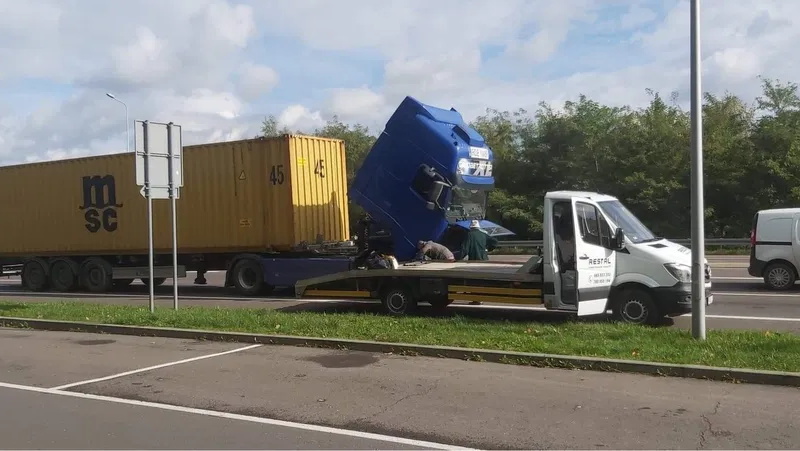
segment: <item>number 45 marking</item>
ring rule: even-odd
[[[324,159],[319,159],[321,160],[317,160],[315,167],[314,173],[320,177],[321,178],[325,178],[324,169],[325,171],[324,163]]]
[[[271,168],[270,175],[269,179],[273,185],[281,185],[285,182],[285,177],[283,167],[283,165],[273,165]]]

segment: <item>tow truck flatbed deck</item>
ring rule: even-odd
[[[427,302],[435,307],[447,305],[455,300],[515,304],[542,305],[542,275],[532,270],[540,258],[535,256],[525,263],[453,262],[422,262],[410,263],[389,269],[356,269],[298,281],[295,287],[297,298],[312,297],[381,299],[388,311],[401,310],[389,307],[394,296],[396,306],[400,306],[400,299],[405,303]]]

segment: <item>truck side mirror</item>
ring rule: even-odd
[[[440,205],[439,204],[438,200],[440,197],[443,190],[447,185],[441,181],[432,181],[430,189],[428,193],[428,201],[426,206],[429,210],[433,210]]]
[[[622,228],[617,228],[613,238],[613,242],[614,250],[623,250],[625,247],[625,237],[624,232]]]

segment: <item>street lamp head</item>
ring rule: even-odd
[[[106,96],[112,99],[115,99],[115,96],[114,95],[110,93],[106,93]]]

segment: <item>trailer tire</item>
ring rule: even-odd
[[[25,288],[31,291],[38,292],[45,291],[49,286],[49,279],[45,265],[40,259],[33,259],[24,264],[21,275],[21,280],[24,287]]]
[[[622,290],[617,293],[613,308],[613,313],[615,318],[626,323],[641,325],[653,325],[658,323],[661,319],[662,315],[652,297],[647,291],[636,287],[630,287]]]
[[[57,291],[62,292],[68,292],[74,290],[78,284],[78,276],[79,268],[75,262],[71,260],[59,258],[51,262],[50,267],[50,276],[49,278],[51,286]]]
[[[258,261],[251,259],[243,259],[236,263],[232,271],[232,277],[235,288],[241,294],[247,296],[253,296],[261,293],[265,287],[263,268]]]
[[[385,312],[393,316],[400,316],[413,313],[417,306],[417,302],[410,290],[403,287],[395,286],[385,291],[381,299],[382,306]]]
[[[110,291],[113,286],[112,271],[114,270],[108,262],[100,258],[89,258],[81,264],[79,276],[80,285],[87,290],[94,293],[104,293]]]
[[[153,280],[153,285],[154,287],[163,285],[165,283],[166,279],[167,278],[159,277],[154,277]],[[140,278],[141,281],[144,285],[149,286],[149,277],[143,277],[145,278]]]

